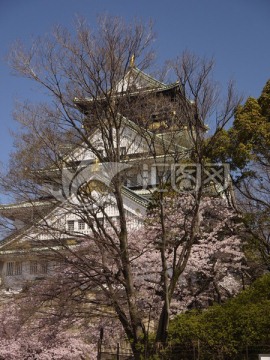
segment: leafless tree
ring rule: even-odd
[[[153,58],[151,47],[153,37],[151,27],[140,24],[125,25],[120,19],[101,18],[98,32],[92,32],[84,22],[80,22],[74,37],[58,26],[49,38],[39,40],[26,50],[20,43],[15,45],[10,55],[10,63],[16,73],[36,82],[46,93],[46,102],[36,105],[25,103],[16,108],[15,117],[23,127],[17,137],[17,152],[12,156],[9,174],[5,181],[5,188],[15,194],[16,199],[30,203],[32,212],[24,217],[25,224],[40,233],[49,234],[54,243],[50,247],[54,256],[66,263],[69,300],[79,303],[89,302],[104,313],[109,306],[113,309],[131,343],[135,358],[140,359],[142,349],[139,345],[146,341],[148,331],[137,300],[134,267],[134,248],[130,241],[129,219],[125,210],[123,186],[130,175],[128,171],[117,171],[104,188],[98,181],[88,183],[82,158],[78,164],[78,151],[90,151],[100,164],[127,164],[133,161],[133,166],[139,168],[142,163],[156,165],[160,170],[158,174],[159,189],[165,190],[168,185],[168,165],[178,164],[182,161],[199,164],[202,170],[206,168],[208,151],[215,141],[217,133],[228,123],[239,100],[234,91],[233,86],[229,84],[227,98],[221,103],[218,86],[212,80],[213,61],[201,59],[187,52],[169,65],[177,81],[171,88],[159,92],[157,84],[154,89],[134,88],[134,78],[127,78],[134,63],[142,72],[151,65]],[[168,276],[167,252],[170,245],[164,207],[166,192],[160,191],[154,194],[159,211],[158,217],[161,228],[161,244],[159,248],[161,270],[160,281],[163,303],[159,316],[156,337],[157,343],[166,341],[172,300],[179,278],[185,269],[193,246],[199,235],[201,227],[200,208],[205,192],[204,177],[193,193],[193,203],[189,229],[182,241],[182,249],[179,254],[172,275]],[[67,195],[63,202],[50,198],[45,183],[63,190],[66,173],[71,191],[73,179],[84,176],[86,181],[76,188],[76,201],[69,202]],[[91,229],[91,234],[75,233],[57,221],[53,222],[46,215],[51,214],[57,218],[61,212],[78,216]],[[132,121],[133,137],[129,145],[142,149],[134,158],[121,152],[121,143],[128,120]],[[112,203],[113,196],[118,214],[117,222],[113,221],[106,210]],[[209,142],[206,122],[215,116],[216,123]],[[63,305],[63,294],[47,292]],[[87,295],[93,288],[98,289],[96,298],[90,301]],[[36,204],[36,198],[49,204],[41,209]],[[67,237],[76,239],[76,246],[66,241]],[[86,255],[90,245],[92,253],[91,262]],[[55,250],[56,241],[62,250]],[[98,200],[95,191],[98,186]],[[98,165],[93,162],[91,169]],[[100,213],[105,221],[100,221]],[[39,242],[45,245],[46,239]]]

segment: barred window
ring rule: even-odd
[[[30,264],[30,274],[37,274],[38,272],[38,262],[36,261],[31,261]]]
[[[67,230],[71,232],[73,232],[75,228],[74,225],[74,220],[68,220],[67,223]]]
[[[84,230],[85,228],[85,222],[83,220],[79,220],[78,223],[78,229],[80,230]]]
[[[11,276],[14,275],[14,262],[9,262],[7,263],[6,274],[7,276]]]
[[[6,275],[8,276],[12,276],[21,275],[22,273],[22,262],[8,262],[6,268]]]
[[[14,273],[14,275],[21,275],[22,273],[22,262],[15,262]]]
[[[47,274],[48,272],[48,262],[46,261],[42,261],[40,264],[40,272],[43,274]]]

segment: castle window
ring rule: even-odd
[[[85,222],[83,220],[79,220],[78,223],[78,229],[80,230],[84,230],[85,228]]]
[[[38,272],[38,262],[36,261],[31,261],[30,264],[30,274],[37,274]]]
[[[104,227],[105,221],[104,217],[99,218],[97,220],[98,224],[100,227]]]
[[[126,147],[120,147],[120,156],[126,156],[127,152],[127,151]]]
[[[14,276],[15,275],[21,275],[22,273],[22,262],[15,262]]]
[[[127,183],[128,187],[132,188],[133,187],[137,187],[138,185],[138,179],[137,174],[131,174],[129,178],[128,177],[128,181]]]
[[[12,276],[21,275],[22,273],[22,262],[8,262],[7,264],[6,271],[6,275],[8,276]]]
[[[7,263],[6,274],[7,276],[11,276],[14,275],[14,262],[9,262]]]
[[[48,262],[46,261],[42,261],[40,264],[40,273],[45,274],[49,273],[48,272]]]
[[[74,232],[74,228],[75,230],[74,225],[74,221],[73,220],[69,220],[68,222],[67,220],[67,230],[71,232]]]

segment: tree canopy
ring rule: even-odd
[[[267,274],[254,282],[250,287],[243,291],[233,299],[229,300],[224,305],[215,305],[201,312],[195,311],[190,312],[180,315],[173,320],[170,329],[170,338],[173,345],[189,347],[197,347],[199,342],[201,359],[214,359],[227,357],[225,359],[241,359],[249,347],[251,352],[254,347],[256,355],[259,353],[269,352],[269,332],[270,316],[269,318],[270,308],[270,276]]]
[[[264,265],[269,269],[269,256],[270,252],[269,241],[269,221],[270,199],[270,118],[269,110],[270,94],[270,80],[268,80],[261,93],[258,99],[249,97],[243,105],[239,105],[235,110],[233,125],[228,129],[222,129],[217,135],[218,141],[214,143],[209,152],[209,156],[215,161],[220,161],[229,163],[231,168],[231,173],[235,190],[238,210],[243,213],[246,225],[263,257]]]

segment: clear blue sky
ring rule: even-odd
[[[0,163],[7,164],[8,156],[12,149],[12,138],[10,134],[11,129],[16,131],[16,125],[12,117],[12,113],[15,101],[33,97],[34,93],[32,84],[11,75],[10,71],[4,59],[11,44],[18,38],[28,44],[37,36],[49,33],[54,24],[61,24],[71,28],[76,14],[84,16],[94,27],[96,16],[104,13],[121,16],[128,21],[135,17],[145,20],[153,19],[157,39],[155,44],[160,63],[179,54],[184,50],[188,49],[195,53],[209,57],[214,56],[216,63],[216,79],[222,83],[226,84],[230,78],[235,79],[238,91],[246,96],[258,97],[265,83],[270,77],[270,0],[264,0],[153,0],[138,0],[134,1],[126,0],[0,0],[0,147]]]

